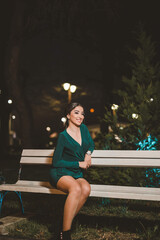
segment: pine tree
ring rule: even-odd
[[[102,121],[103,125],[105,126],[102,133],[97,136],[97,148],[102,149],[136,149],[140,148],[145,150],[150,148],[155,149],[160,149],[159,139],[160,140],[160,82],[159,84],[160,77],[160,65],[156,61],[156,50],[155,45],[150,36],[147,35],[143,28],[140,28],[136,35],[136,47],[133,49],[129,49],[132,58],[132,62],[130,65],[130,77],[122,77],[123,86],[122,90],[118,90],[116,94],[120,97],[120,102],[118,110],[111,110],[111,105],[108,109],[106,106],[106,112]],[[101,181],[108,183],[136,185],[142,186],[151,185],[159,183],[152,170],[140,169],[136,169],[136,173],[133,169],[126,168],[128,169],[115,168],[113,169],[109,168],[100,170],[99,171]],[[92,177],[94,180],[94,172],[92,172]],[[109,126],[112,131],[107,131]],[[148,179],[145,178],[148,174]]]
[[[130,77],[122,77],[123,86],[123,90],[118,90],[117,93],[121,100],[119,107],[115,114],[112,113],[111,110],[106,108],[106,112],[103,120],[106,124],[106,126],[110,126],[113,132],[107,133],[104,137],[103,132],[99,137],[102,141],[101,146],[103,143],[103,148],[108,149],[137,149],[139,142],[144,140],[149,135],[155,138],[160,139],[160,107],[159,108],[160,100],[160,82],[159,84],[160,76],[160,67],[159,63],[156,63],[156,54],[155,43],[151,40],[151,36],[148,36],[142,27],[136,35],[136,39],[137,45],[135,49],[129,49],[133,60],[133,64],[130,64],[131,69],[130,72],[131,72]],[[159,148],[158,140],[156,148]],[[114,137],[118,136],[119,141]]]

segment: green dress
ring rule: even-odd
[[[83,124],[80,125],[81,139],[81,144],[80,144],[69,135],[66,130],[60,133],[58,139],[56,148],[54,152],[51,169],[50,170],[50,183],[55,187],[56,187],[58,180],[63,176],[71,176],[76,179],[78,178],[82,178],[83,176],[83,169],[79,167],[79,161],[84,161],[85,154],[89,149],[92,153],[94,149],[94,143],[91,137],[87,127]]]

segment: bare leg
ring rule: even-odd
[[[63,191],[68,193],[67,199],[66,199],[64,207],[63,225],[63,231],[66,231],[71,229],[72,222],[74,217],[75,216],[81,194],[81,189],[80,185],[73,177],[69,176],[64,176],[62,177],[61,177],[57,184],[57,188]]]
[[[75,214],[76,216],[80,210],[85,203],[89,195],[91,190],[91,186],[90,185],[85,179],[81,178],[75,180],[80,184],[81,190],[81,194],[78,204]]]

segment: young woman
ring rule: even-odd
[[[94,149],[94,143],[90,135],[87,127],[83,124],[84,116],[84,110],[82,106],[78,103],[69,104],[66,112],[67,120],[66,129],[59,134],[57,145],[54,154],[52,163],[52,167],[50,171],[50,181],[52,185],[68,194],[64,207],[63,224],[63,230],[60,239],[67,240],[71,240],[71,234],[70,232],[73,219],[80,210],[86,201],[90,193],[91,189],[90,185],[83,177],[83,170],[89,168],[91,165],[91,155]]]

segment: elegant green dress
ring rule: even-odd
[[[94,149],[94,143],[91,137],[87,127],[83,124],[80,125],[81,137],[81,144],[80,144],[69,135],[66,130],[60,133],[58,139],[56,148],[54,152],[52,163],[52,166],[50,170],[50,183],[54,186],[56,187],[58,180],[63,176],[71,176],[76,179],[78,178],[82,178],[83,176],[83,169],[79,167],[79,161],[84,161],[85,154],[89,149],[92,153]]]

